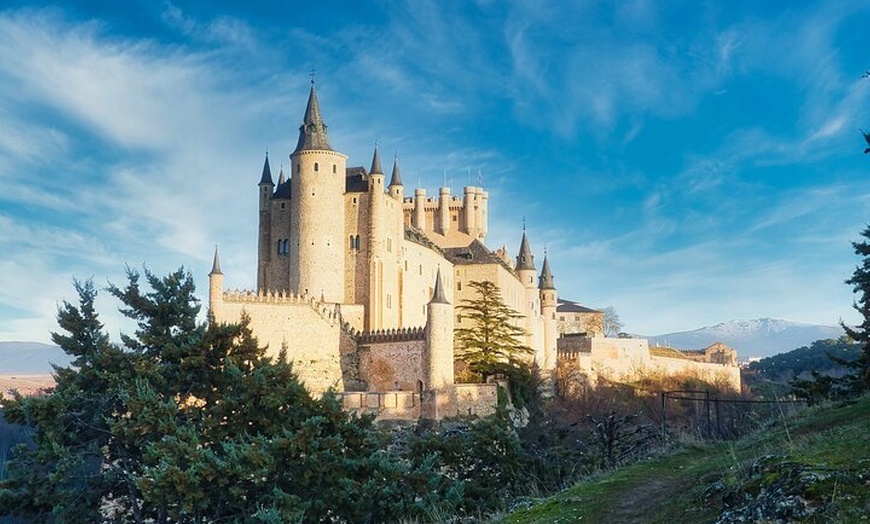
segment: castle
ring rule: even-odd
[[[486,280],[498,285],[505,303],[520,314],[516,324],[525,331],[524,344],[534,350],[534,362],[545,377],[556,371],[560,326],[556,285],[546,255],[539,275],[525,230],[514,262],[503,247],[493,252],[484,245],[488,221],[488,194],[482,187],[467,186],[459,196],[442,186],[435,197],[418,188],[406,197],[397,158],[393,163],[388,183],[376,145],[370,167],[347,167],[347,157],[331,147],[313,81],[295,149],[289,156],[288,174],[281,168],[276,185],[267,154],[258,187],[259,213],[257,282],[256,291],[225,291],[217,250],[209,280],[209,308],[217,321],[235,321],[247,313],[253,333],[274,353],[285,349],[303,383],[313,394],[334,390],[348,410],[377,410],[389,418],[440,418],[462,414],[483,415],[493,412],[497,396],[495,384],[457,384],[454,380],[453,329],[467,321],[453,307],[475,297],[469,282]],[[600,311],[573,309],[575,332],[579,324],[590,341],[602,335],[598,331]]]

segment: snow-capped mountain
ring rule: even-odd
[[[647,337],[651,342],[680,349],[702,349],[715,342],[721,342],[736,349],[741,360],[753,357],[765,357],[784,352],[808,345],[815,340],[828,339],[837,339],[845,333],[840,326],[808,324],[779,319],[762,318],[750,320],[735,320],[690,331],[671,333]]]
[[[53,372],[52,363],[63,366],[70,364],[70,357],[59,346],[34,342],[0,342],[0,374],[47,374]]]

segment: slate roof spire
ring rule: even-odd
[[[218,247],[215,245],[215,249],[213,261],[213,266],[209,276],[214,275],[221,275],[223,274],[221,270],[220,261],[218,253]]]
[[[430,304],[449,304],[443,289],[443,286],[440,268],[440,266],[437,271],[435,286]]]
[[[545,255],[543,266],[541,274],[539,278],[539,289],[544,290],[555,289],[554,280],[553,274],[552,274],[548,260],[548,257]]]
[[[267,150],[262,173],[261,179],[258,185],[274,185],[272,179],[271,171],[268,156],[268,152]]]
[[[299,139],[294,153],[309,150],[324,150],[333,151],[328,141],[327,127],[322,118],[318,100],[316,95],[314,79],[312,79],[310,92],[307,107],[304,115],[302,124],[299,129]]]
[[[370,171],[370,174],[383,174],[381,166],[380,158],[379,153],[379,149],[376,142],[375,146],[372,163]]]
[[[391,182],[390,180],[389,186],[402,186],[402,183],[398,165],[398,155],[396,155],[394,159],[394,165],[392,171]]]
[[[516,270],[535,270],[534,259],[527,238],[525,228],[524,229],[519,253],[516,259]]]

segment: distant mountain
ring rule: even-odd
[[[736,349],[741,360],[753,357],[762,358],[806,346],[817,340],[838,338],[845,333],[840,326],[806,324],[779,319],[762,318],[751,320],[735,320],[694,330],[646,337],[653,343],[681,349],[699,349],[704,348],[715,342],[721,342]]]
[[[52,363],[64,366],[70,364],[70,357],[59,347],[54,345],[32,342],[14,342],[0,342],[0,374],[45,374],[53,372]]]

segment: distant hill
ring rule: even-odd
[[[859,358],[862,351],[860,344],[838,340],[818,340],[809,345],[784,353],[761,359],[748,365],[747,370],[766,380],[777,382],[786,382],[797,376],[801,378],[809,378],[810,372],[815,371],[825,375],[840,376],[849,371],[846,367],[837,363],[830,358],[832,356],[847,361],[853,361]]]
[[[840,326],[806,324],[779,319],[762,318],[750,320],[735,320],[690,331],[678,332],[646,337],[653,343],[681,349],[698,349],[705,348],[715,342],[721,342],[736,349],[741,360],[767,357],[808,345],[816,340],[837,339],[845,333]]]
[[[59,347],[54,345],[32,342],[0,342],[0,374],[26,374],[30,375],[39,374],[47,374],[53,372],[52,363],[63,366],[69,365],[70,357]]]

